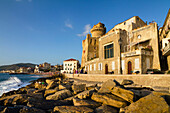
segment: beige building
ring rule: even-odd
[[[20,67],[19,69],[19,73],[28,73],[28,71],[26,67]]]
[[[159,31],[160,39],[160,43],[162,51],[162,55],[161,59],[162,63],[161,66],[162,64],[162,69],[165,70],[170,70],[170,8],[169,10],[165,20],[162,29],[161,27]]]
[[[73,70],[78,71],[79,65],[79,61],[75,59],[67,59],[69,60],[65,60],[63,63],[63,70],[61,70],[61,73],[72,73],[75,71]]]
[[[121,73],[126,74],[130,74],[134,72],[142,73],[146,73],[147,69],[160,69],[159,53],[158,36],[158,30],[157,23],[151,23],[148,25],[142,20],[137,16],[135,16],[131,18],[114,26],[111,30],[106,33],[106,29],[104,25],[105,24],[100,23],[100,22],[91,29],[91,35],[89,34],[87,35],[85,40],[83,40],[82,44],[83,48],[82,55],[82,62],[81,66],[85,68],[85,71],[90,74],[96,73],[97,74],[106,74],[110,73],[119,74]]]

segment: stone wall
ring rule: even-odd
[[[144,87],[151,87],[155,86],[164,87],[170,87],[170,75],[163,74],[161,75],[159,74],[158,76],[157,74],[153,75],[148,75],[144,74],[140,75],[119,75],[99,74],[76,74],[75,73],[74,78],[84,80],[90,81],[94,81],[103,82],[109,79],[115,79],[119,82],[120,82],[124,79],[128,79],[133,81],[136,84],[142,85]],[[72,78],[73,76],[73,74],[66,74],[67,77]]]

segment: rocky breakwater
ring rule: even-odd
[[[82,82],[75,79],[71,79],[60,77],[53,77],[49,78],[45,78],[39,79],[31,84],[16,91],[9,92],[4,94],[0,98],[0,111],[3,113],[68,113],[125,113],[170,113],[170,94],[168,93],[156,92],[150,89],[147,89],[133,83],[133,81],[128,80],[124,80],[121,84],[114,80],[109,80],[105,82],[101,85],[94,83],[94,84],[87,82]]]

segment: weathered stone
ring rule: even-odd
[[[31,88],[27,90],[27,94],[30,94],[32,93],[37,89]]]
[[[92,100],[84,100],[76,98],[73,98],[74,107],[75,106],[84,106],[92,108],[95,108],[101,106],[101,103],[98,103]]]
[[[28,96],[29,95],[23,94],[24,95],[20,94],[17,94],[13,95],[0,98],[0,105],[5,105],[5,106],[9,105],[18,104],[26,104],[27,100],[26,100]]]
[[[54,80],[48,79],[45,80],[47,84],[49,84]]]
[[[131,103],[133,102],[134,94],[132,91],[124,89],[118,87],[114,87],[111,89],[111,93],[127,101]]]
[[[136,98],[135,100],[139,100],[138,99],[146,96],[150,94],[152,91],[146,90],[138,90],[130,89],[130,92],[131,90],[134,94]]]
[[[101,106],[95,109],[96,113],[118,113],[120,111],[118,109],[110,106],[104,105]]]
[[[102,84],[102,85],[98,92],[101,93],[110,93],[112,88],[120,84],[115,80],[110,79],[108,80]]]
[[[47,100],[59,100],[64,99],[68,97],[72,96],[71,91],[67,90],[63,90],[59,91],[52,95],[47,96],[46,99]]]
[[[72,87],[73,92],[74,90],[74,94],[76,94],[85,90],[86,90],[86,84],[73,84]]]
[[[58,83],[56,81],[52,81],[47,85],[46,89],[53,89],[58,86]]]
[[[22,109],[22,107],[6,107],[6,109],[5,107],[3,111],[0,112],[3,113],[17,113],[21,110],[19,109]]]
[[[59,86],[59,90],[65,89],[69,89],[67,90],[71,89],[71,85],[69,84],[60,84]]]
[[[122,85],[130,85],[134,83],[132,80],[130,80],[124,79],[121,84]]]
[[[160,96],[164,98],[168,105],[170,105],[170,93],[165,93],[157,92],[153,91],[152,94],[158,96]]]
[[[41,89],[45,89],[47,87],[43,84],[41,84],[37,82],[35,84],[35,88]]]
[[[90,98],[93,100],[97,102],[101,102],[101,103],[112,106],[119,108],[124,107],[126,106],[128,102],[121,98],[111,94],[107,94],[93,93],[92,97]]]
[[[44,98],[45,97],[49,95],[53,94],[58,91],[54,89],[47,89],[49,90],[45,90],[44,94]]]
[[[44,89],[39,89],[37,90],[36,90],[32,93],[43,93],[44,91]]]
[[[30,107],[32,108],[26,106],[24,108],[23,106],[23,110],[22,108],[19,113],[45,113],[45,111],[40,109],[34,108]]]
[[[151,88],[154,89],[152,90],[159,92],[169,92],[169,87],[161,87],[155,86]]]
[[[89,107],[85,107],[71,106],[56,106],[53,111],[55,112],[64,113],[93,113],[93,109],[87,108]]]
[[[135,102],[130,104],[130,105],[125,108],[125,113],[168,113],[170,112],[170,108],[164,99],[165,98],[163,98],[160,96],[155,95],[151,94],[147,96],[142,98]]]
[[[90,90],[86,90],[80,93],[79,93],[76,95],[72,97],[67,98],[64,100],[73,100],[73,98],[77,98],[76,97],[80,99],[84,99],[91,98],[91,97],[94,91],[95,93],[95,90],[93,89]]]

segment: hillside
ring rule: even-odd
[[[21,67],[29,67],[34,68],[36,64],[26,63],[20,63],[16,64],[8,65],[0,66],[0,71],[5,70],[16,70],[20,68]]]

